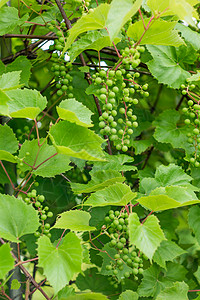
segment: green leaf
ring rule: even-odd
[[[19,152],[19,158],[23,159],[25,163],[24,163],[22,167],[20,167],[22,171],[32,170],[30,166],[34,166],[33,170],[33,174],[38,175],[44,177],[52,177],[56,175],[60,174],[71,169],[71,166],[69,166],[70,160],[69,158],[66,158],[66,156],[62,154],[59,154],[55,155],[56,151],[54,147],[47,144],[47,143],[44,138],[40,140],[41,147],[38,146],[38,141],[36,140],[28,141],[28,140],[24,142]],[[27,157],[26,153],[30,153]]]
[[[161,211],[174,208],[190,205],[194,204],[199,203],[199,200],[191,189],[186,187],[171,186],[169,187],[161,188],[157,188],[152,191],[149,196],[145,197],[141,197],[141,198],[137,200],[141,205],[149,209],[150,210],[157,211]]]
[[[38,241],[38,246],[39,266],[44,269],[44,273],[50,283],[53,286],[55,294],[73,279],[75,275],[81,271],[82,254],[82,250],[79,238],[75,234],[70,232],[63,238],[62,243],[58,248],[54,247],[50,240],[47,236],[41,236]]]
[[[133,164],[134,159],[133,158],[129,156],[124,154],[114,155],[110,155],[106,153],[105,152],[105,157],[106,161],[104,162],[95,162],[92,170],[90,173],[92,176],[92,173],[102,169],[105,170],[122,171],[137,170],[137,169]],[[126,165],[126,163],[131,163],[130,165]]]
[[[149,138],[145,140],[136,140],[132,142],[132,144],[135,149],[135,154],[137,155],[142,153],[153,144],[153,140],[154,140],[153,138]]]
[[[194,275],[196,278],[199,284],[200,282],[200,266],[198,266],[198,268],[196,272],[195,271]]]
[[[89,213],[84,211],[74,210],[70,210],[59,215],[55,224],[52,228],[71,229],[69,230],[76,231],[92,231],[96,229],[97,228],[89,226],[89,221],[91,217]]]
[[[74,99],[66,99],[68,100],[63,100],[57,108],[57,111],[60,118],[84,127],[90,127],[94,125],[92,124],[91,123],[91,117],[93,114],[90,110],[81,103],[77,101]]]
[[[9,114],[11,117],[18,118],[26,118],[35,119],[38,114],[46,107],[47,102],[46,98],[41,95],[39,91],[35,90],[24,89],[22,90],[19,89],[15,90],[10,90],[5,93],[9,96],[9,98],[12,100],[7,103],[9,107]]]
[[[153,76],[157,79],[159,83],[163,83],[175,89],[180,88],[181,84],[184,84],[186,79],[190,77],[190,73],[186,71],[185,70],[180,64],[180,63],[184,63],[184,62],[183,58],[177,56],[175,48],[171,46],[158,46],[151,45],[147,46],[148,51],[150,52],[153,58],[151,61],[147,62],[148,67]]]
[[[20,86],[20,79],[21,69],[20,71],[16,71],[5,73],[0,76],[0,88],[5,91],[6,91],[19,88]]]
[[[162,241],[166,239],[163,232],[160,227],[159,225],[159,221],[156,216],[150,215],[144,223],[140,223],[139,219],[136,213],[133,213],[129,215],[129,229],[130,243],[134,245],[141,251],[151,260],[156,250]]]
[[[142,20],[138,21],[133,24],[129,26],[127,33],[128,36],[134,39],[134,41],[139,41],[141,38],[141,43],[139,44],[155,45],[178,46],[179,46],[184,43],[183,41],[178,34],[178,31],[174,30],[174,28],[177,23],[178,22],[168,22],[161,19],[154,22],[153,22],[149,29],[148,29],[143,37],[142,36],[144,32],[144,27],[143,22]],[[144,21],[146,27],[150,20],[150,18],[144,20]]]
[[[6,72],[20,71],[20,84],[28,86],[28,83],[31,75],[31,71],[32,65],[29,59],[28,59],[24,56],[19,56],[11,63],[6,66],[6,68],[5,72],[8,73]]]
[[[166,268],[166,261],[172,261],[177,257],[185,253],[187,253],[175,243],[171,241],[165,240],[163,240],[158,248],[155,252],[153,258],[154,261],[161,266],[161,267]]]
[[[73,61],[79,54],[88,49],[89,50],[93,49],[94,50],[99,51],[105,47],[113,45],[112,44],[110,38],[108,35],[108,34],[105,30],[103,31],[91,31],[87,32],[84,36],[80,37],[80,39],[74,42],[68,53],[69,57],[70,55],[70,60]],[[116,45],[120,40],[119,38],[115,38],[114,41]],[[81,67],[81,71],[83,71],[86,67]],[[88,70],[85,72],[89,72],[89,70],[85,69]]]
[[[3,279],[4,279],[7,273],[14,268],[14,259],[11,254],[11,249],[9,244],[7,243],[5,244],[3,244],[0,248],[0,262],[1,260],[0,269],[0,278]]]
[[[115,205],[120,206],[124,206],[136,197],[136,193],[133,193],[130,188],[130,187],[124,184],[120,183],[116,183],[92,194],[84,203],[84,205],[88,205],[93,207],[100,206]]]
[[[173,286],[171,287],[167,287],[162,291],[161,292],[156,298],[156,300],[169,300],[173,299],[180,300],[188,300],[188,295],[187,297],[188,291],[188,285],[184,282],[175,282]]]
[[[111,41],[113,41],[125,23],[137,12],[140,7],[142,3],[142,0],[136,0],[134,3],[133,0],[113,0],[110,5],[110,9],[107,16],[106,25],[107,30],[108,30]]]
[[[163,112],[162,112],[153,123],[154,126],[156,126],[154,137],[158,142],[165,143],[170,143],[173,147],[178,148],[184,148],[188,153],[189,149],[187,146],[188,142],[187,141],[187,133],[191,131],[190,127],[185,126],[181,127],[176,124],[179,122],[180,118],[180,114],[178,111],[172,110],[167,110]]]
[[[75,183],[71,182],[70,184],[74,193],[78,194],[83,193],[89,193],[97,191],[102,189],[112,184],[114,184],[118,182],[123,182],[125,181],[125,177],[123,177],[120,173],[116,171],[106,170],[100,170],[102,171],[93,172],[91,175],[91,181],[88,182],[90,183],[84,184]]]
[[[172,287],[174,283],[174,281],[181,281],[185,279],[186,271],[182,265],[176,264],[169,262],[171,263],[167,263],[167,270],[162,269],[158,266],[157,265],[153,265],[149,268],[144,271],[142,281],[138,289],[138,292],[140,296],[142,296],[147,297],[152,296],[154,300],[158,294],[167,287]]]
[[[200,220],[200,207],[196,205],[191,208],[190,208],[188,216],[188,220],[189,226],[193,231],[198,242],[200,245],[200,228],[199,224]]]
[[[9,108],[7,104],[7,102],[11,99],[4,93],[6,92],[3,92],[0,88],[0,96],[1,100],[0,107],[0,115],[9,115]]]
[[[138,300],[138,295],[137,293],[130,290],[126,290],[125,292],[121,293],[120,298],[119,296],[119,300]]]
[[[76,286],[77,286],[79,290],[83,291],[85,290],[89,290],[93,292],[100,292],[104,294],[109,296],[110,294],[111,296],[114,291],[114,289],[109,282],[107,277],[101,274],[99,274],[99,270],[96,268],[90,268],[79,274],[76,280]]]
[[[53,144],[59,153],[74,157],[80,158],[86,160],[100,161],[104,160],[104,155],[101,146],[103,139],[101,138],[93,132],[86,128],[67,121],[62,121],[51,127],[49,134]]]
[[[0,35],[2,35],[10,33],[14,30],[16,26],[21,25],[28,19],[28,14],[25,15],[20,19],[18,15],[18,9],[17,9],[13,7],[4,7],[0,9],[0,22],[1,26],[0,31]]]
[[[189,27],[184,25],[180,23],[176,23],[178,24],[174,27],[181,33],[181,35],[186,41],[187,42],[191,44],[193,48],[197,51],[200,49],[200,34],[198,32],[194,31],[190,28]]]
[[[68,297],[67,299],[72,300],[95,300],[93,299],[98,300],[107,300],[108,298],[104,295],[100,293],[84,293],[80,294],[77,294],[73,296],[73,295]]]
[[[68,297],[72,295],[75,295],[75,292],[73,287],[68,286],[64,287],[62,290],[61,289],[57,295],[58,299],[59,300],[68,300]]]
[[[156,0],[147,0],[147,4],[154,14],[157,15],[161,13],[161,16],[176,15],[180,20],[184,20],[188,23],[194,26],[195,24],[193,20],[194,15],[195,11],[193,7],[192,6],[199,2],[196,1],[190,5],[190,1],[188,0],[181,0],[177,1],[171,0],[162,1]]]
[[[63,51],[64,53],[70,47],[73,42],[81,33],[86,32],[91,30],[102,29],[105,27],[108,12],[110,8],[111,7],[107,4],[101,4],[90,13],[85,16],[82,16],[70,30],[70,33]]]
[[[39,218],[37,213],[35,209],[31,205],[27,205],[22,199],[16,198],[12,196],[0,194],[0,235],[4,238],[10,241],[15,242],[19,242],[19,238],[25,234],[34,233],[37,229],[39,225]]]
[[[18,290],[21,286],[20,282],[16,279],[13,279],[11,283],[11,289],[14,290]]]
[[[18,149],[18,142],[12,130],[9,126],[5,124],[6,125],[0,125],[0,160],[4,160],[16,163],[16,161],[13,155],[12,154],[16,152]]]
[[[0,0],[0,8],[7,3],[7,0]]]

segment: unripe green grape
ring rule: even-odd
[[[101,94],[106,94],[107,93],[107,89],[105,88],[101,88],[100,91]]]
[[[116,244],[117,243],[116,240],[111,240],[110,244],[109,242],[110,247],[114,247]]]
[[[48,212],[47,215],[48,219],[49,218],[53,217],[53,213],[52,212]]]
[[[120,124],[124,124],[122,123],[124,122],[122,118],[120,118],[116,121]]]
[[[121,135],[123,135],[124,132],[123,129],[119,129],[121,130],[118,130],[118,134]]]
[[[107,104],[106,105],[106,106],[108,110],[112,110],[112,105],[113,104],[109,103]]]
[[[57,93],[58,96],[62,96],[63,92],[62,90],[58,90]]]
[[[43,195],[40,195],[38,198],[39,201],[42,202],[46,199],[45,198]]]
[[[35,207],[40,207],[41,203],[38,201],[37,201],[34,203]]]
[[[196,135],[200,134],[199,133],[199,129],[198,128],[194,128],[196,129],[193,129],[193,133]]]
[[[132,126],[132,122],[131,121],[127,121],[126,124],[129,128],[130,127]]]
[[[120,242],[124,244],[126,243],[126,240],[123,236],[121,239],[120,237]]]
[[[106,77],[106,71],[105,70],[101,70],[99,73],[100,76],[102,77]]]
[[[102,114],[103,119],[107,119],[109,115],[107,114],[109,113],[105,112]]]
[[[124,277],[129,278],[130,274],[129,272],[125,272],[124,275]]]
[[[128,151],[128,147],[125,145],[122,146],[122,151],[125,152],[127,152]]]
[[[190,114],[189,112],[189,116],[192,118],[195,118],[196,117],[195,113],[191,112]]]
[[[99,124],[100,129],[101,128],[104,128],[105,126],[105,122],[103,121],[102,120]]]
[[[110,100],[109,98],[109,102],[112,104],[115,104],[116,103],[115,98],[111,98]]]
[[[117,230],[121,231],[122,229],[122,225],[119,224],[117,227]]]
[[[196,86],[193,84],[191,84],[190,87],[190,89],[194,89]]]
[[[187,125],[189,125],[191,123],[189,119],[185,119],[184,123]]]
[[[36,231],[34,234],[34,235],[36,238],[40,237],[40,232]]]
[[[191,100],[190,100],[187,102],[189,107],[190,106],[191,106],[195,103]]]
[[[133,251],[132,250],[131,254],[134,258],[135,257],[137,256],[137,252]]]
[[[106,270],[109,270],[107,271],[112,270],[112,266],[110,265],[106,265]]]
[[[119,143],[117,146],[116,144],[116,149],[119,150],[121,150],[122,147]]]
[[[188,112],[188,110],[185,106],[182,110],[183,114],[184,113]]]
[[[132,125],[135,129],[136,128],[138,127],[138,123],[137,122],[133,122]]]
[[[133,130],[131,129],[129,129],[128,128],[127,133],[131,135],[132,133],[133,135]]]
[[[107,98],[106,94],[101,94],[99,97],[100,100],[105,101]]]
[[[123,249],[124,246],[123,243],[119,242],[116,244],[116,248],[120,250]]]
[[[137,100],[136,98],[132,100],[132,102],[134,105],[138,104],[138,98]]]
[[[130,88],[129,91],[132,95],[133,94],[135,93],[135,89],[134,88]]]
[[[143,93],[144,97],[149,97],[149,92],[145,92]]]
[[[114,220],[115,217],[114,214],[109,214],[109,218],[112,220]]]
[[[130,117],[132,116],[132,111],[128,110],[130,111],[127,111],[127,116]]]
[[[112,110],[111,113],[111,115],[115,117],[117,115],[117,111],[116,110]]]
[[[192,138],[188,138],[187,142],[188,140],[188,143],[192,143],[191,144],[193,143],[193,139]]]
[[[102,80],[100,77],[97,77],[95,80],[96,85],[97,84],[101,84]]]
[[[40,215],[42,216],[40,217],[42,220],[46,220],[47,219],[47,215],[46,214],[42,214],[44,215]]]
[[[118,93],[119,92],[119,88],[116,86],[114,86],[112,90],[114,93]]]
[[[197,160],[194,165],[196,166],[194,167],[199,167],[200,164]]]
[[[124,219],[122,218],[119,219],[119,224],[123,225],[124,223]]]
[[[115,226],[119,225],[119,221],[118,220],[114,220],[113,223]]]
[[[109,87],[113,85],[113,81],[111,80],[107,80],[106,83],[108,87],[109,85]]]
[[[121,107],[119,110],[119,112],[120,114],[124,114],[125,112],[125,108]]]
[[[47,223],[44,225],[46,229],[49,229],[50,228],[50,224],[48,223]]]
[[[117,264],[120,266],[121,265],[123,265],[123,261],[124,260],[121,259],[117,260]]]
[[[116,259],[120,259],[120,255],[119,254],[115,254],[114,257]]]
[[[125,88],[126,87],[126,83],[123,82],[122,84],[122,88]]]
[[[107,135],[110,131],[110,127],[108,126],[107,125],[104,129],[105,133],[107,133]]]
[[[143,274],[144,271],[141,267],[138,271],[139,274]]]

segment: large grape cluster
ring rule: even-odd
[[[132,274],[135,280],[138,280],[138,275],[143,274],[143,260],[142,255],[134,246],[129,244],[128,221],[128,214],[123,212],[110,210],[109,215],[105,217],[105,221],[107,229],[111,238],[109,245],[112,248],[116,248],[117,252],[106,267],[106,271],[111,271],[112,275],[111,283],[117,287],[118,282],[122,280],[122,284],[124,278],[129,278]],[[124,270],[122,277],[123,278],[119,278],[118,273]],[[125,266],[128,266],[129,271],[125,270]]]
[[[43,234],[47,235],[50,239],[51,235],[51,234],[49,230],[50,228],[50,224],[44,222],[48,219],[46,218],[51,218],[53,217],[53,213],[50,211],[48,206],[44,206],[45,197],[42,195],[37,195],[37,192],[34,188],[32,191],[28,193],[26,198],[23,200],[28,204],[32,204],[36,210],[38,210],[39,215],[40,219],[40,225],[39,230],[35,232],[35,237],[39,238],[41,234],[42,236]]]
[[[138,99],[134,95],[136,92],[145,97],[149,96],[147,90],[149,84],[139,85],[136,79],[140,77],[140,73],[132,71],[131,69],[129,73],[125,68],[133,67],[140,63],[139,55],[139,51],[143,51],[143,47],[131,48],[126,47],[122,53],[122,60],[118,67],[107,71],[101,70],[97,73],[93,75],[93,81],[95,86],[97,87],[96,94],[102,103],[102,114],[99,118],[100,133],[103,135],[107,135],[114,144],[117,150],[127,151],[130,144],[130,137],[138,126],[137,117],[134,113],[134,108],[138,103]]]

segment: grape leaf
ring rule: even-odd
[[[25,234],[34,233],[37,229],[39,225],[39,218],[37,213],[35,209],[31,205],[27,205],[22,199],[16,198],[12,196],[0,194],[0,235],[10,241],[15,242],[19,242],[19,238]]]
[[[86,270],[85,270],[83,274],[80,273],[77,278],[76,281],[76,285],[80,291],[88,290],[88,289],[92,291],[93,292],[100,292],[104,294],[109,296],[110,295],[113,293],[114,289],[109,282],[106,276],[99,274],[99,270],[96,268],[90,268]]]
[[[137,169],[132,163],[134,160],[133,158],[129,156],[124,154],[116,155],[109,155],[106,153],[105,152],[105,157],[106,161],[104,162],[95,162],[92,170],[90,173],[91,176],[92,174],[92,173],[102,169],[105,170],[122,171],[137,170]],[[132,164],[130,165],[126,165],[126,163],[130,163]]]
[[[159,221],[156,216],[150,215],[144,223],[140,223],[139,219],[136,213],[133,213],[129,215],[129,229],[130,243],[134,245],[141,251],[151,260],[156,250],[162,241],[166,239],[163,232],[160,227],[159,225]]]
[[[91,231],[97,229],[94,227],[89,226],[89,221],[91,217],[89,213],[84,211],[74,210],[70,210],[59,215],[55,224],[52,228],[71,229],[69,230],[76,231]]]
[[[187,252],[181,248],[175,243],[171,241],[165,240],[163,240],[160,245],[155,252],[153,258],[154,261],[161,266],[161,267],[166,268],[166,261],[173,261],[173,259]]]
[[[5,244],[3,244],[0,248],[0,259],[1,263],[0,266],[0,278],[3,279],[5,279],[4,278],[8,272],[14,268],[14,259],[11,254],[11,249],[9,244],[7,243]]]
[[[181,35],[186,41],[187,42],[191,44],[193,48],[197,51],[200,49],[200,35],[199,33],[194,31],[190,28],[189,27],[184,25],[180,23],[177,23],[175,27],[181,34]]]
[[[145,140],[136,140],[131,143],[135,149],[135,154],[137,155],[142,153],[153,144],[153,141],[154,139],[150,137],[151,138],[149,138]]]
[[[147,4],[148,6],[152,11],[155,15],[161,14],[162,16],[175,15],[181,20],[185,20],[188,23],[194,26],[195,24],[193,20],[193,18],[196,14],[195,15],[196,11],[192,6],[198,3],[200,3],[196,0],[191,5],[189,0],[178,0],[180,1],[168,0],[163,1],[155,0],[147,0]]]
[[[177,57],[176,48],[175,48],[171,46],[162,46],[148,45],[147,48],[153,58],[151,61],[147,62],[148,67],[153,76],[157,79],[159,83],[163,83],[175,89],[180,88],[181,84],[184,84],[186,79],[190,77],[190,73],[186,71],[185,70],[181,65],[180,63],[184,63],[184,59],[180,57]]]
[[[93,206],[91,207],[102,206],[113,205],[122,206],[126,205],[128,203],[136,197],[136,193],[133,193],[130,188],[130,187],[124,184],[120,183],[116,183],[105,188],[92,194],[84,203],[84,205]]]
[[[100,293],[84,293],[80,294],[77,294],[73,296],[73,295],[68,297],[67,299],[70,300],[95,300],[93,299],[98,300],[107,300],[108,298],[104,295]]]
[[[169,209],[185,206],[194,204],[199,203],[199,200],[195,194],[190,188],[184,187],[175,186],[171,186],[169,187],[161,188],[157,188],[152,191],[149,196],[145,197],[142,197],[137,200],[141,205],[150,210],[157,211],[163,211]]]
[[[40,176],[45,177],[52,177],[56,175],[60,174],[71,169],[71,166],[69,166],[70,160],[69,158],[66,158],[66,156],[62,154],[58,154],[54,156],[53,155],[57,152],[53,146],[48,145],[44,138],[40,140],[41,147],[38,146],[38,141],[36,140],[28,141],[28,140],[24,142],[19,152],[19,158],[24,158],[24,164],[21,168],[24,172],[28,170],[32,170],[30,166],[34,166],[33,173]],[[28,151],[29,155],[27,156],[26,154]],[[52,156],[53,156],[51,159],[47,159],[51,157]],[[43,161],[48,160],[45,162]]]
[[[195,271],[194,275],[196,278],[199,284],[200,282],[200,266],[198,266],[198,268],[196,272]]]
[[[126,291],[120,294],[119,300],[138,300],[138,295],[137,293],[130,290],[126,290]]]
[[[76,124],[79,125],[86,127],[90,127],[94,125],[92,124],[91,123],[91,117],[93,114],[90,110],[81,103],[77,101],[74,99],[68,99],[62,101],[58,107],[57,105],[57,111],[60,118]]]
[[[11,99],[4,93],[6,92],[3,92],[0,88],[0,96],[1,100],[0,107],[0,115],[9,115],[9,108],[7,104],[7,102]]]
[[[11,289],[14,290],[18,290],[21,286],[20,282],[16,279],[13,279],[11,283]]]
[[[31,69],[32,65],[29,59],[28,59],[24,56],[19,56],[11,63],[6,66],[5,72],[8,73],[6,72],[20,71],[20,84],[22,84],[28,86],[29,79],[31,74]]]
[[[91,179],[88,184],[83,184],[75,183],[71,182],[70,184],[74,193],[78,194],[83,193],[89,193],[97,191],[102,189],[112,184],[119,182],[123,182],[125,181],[125,177],[123,177],[120,173],[116,171],[107,170],[103,170],[101,171],[94,172],[90,175],[92,175]]]
[[[88,50],[91,49],[98,51],[107,46],[111,46],[112,44],[109,37],[107,32],[105,31],[88,31],[84,36],[80,37],[80,39],[74,42],[71,48],[69,49],[68,54],[70,56],[70,60],[73,61],[79,54],[88,49]],[[119,38],[115,38],[114,41],[116,45],[120,40]],[[81,71],[83,71],[86,67],[81,67]],[[89,72],[89,70],[86,71]]]
[[[58,299],[59,300],[68,300],[68,297],[72,295],[75,295],[75,292],[73,287],[65,286],[67,287],[65,287],[61,290],[59,291],[57,295]]]
[[[0,31],[0,35],[2,35],[10,33],[14,30],[16,26],[21,25],[29,18],[28,14],[25,15],[20,19],[18,15],[18,9],[17,9],[13,7],[2,7],[0,10],[0,22],[1,26]]]
[[[0,160],[5,160],[15,163],[17,162],[12,154],[16,152],[18,149],[18,142],[11,128],[6,124],[4,125],[0,125]]]
[[[156,297],[161,291],[167,287],[172,287],[174,283],[174,281],[181,281],[185,279],[185,275],[187,271],[186,271],[184,267],[179,264],[175,264],[171,262],[167,263],[167,270],[165,270],[156,265],[155,264],[150,267],[144,271],[142,281],[138,289],[138,292],[140,296],[148,297],[151,296],[155,299],[156,299]]]
[[[138,21],[133,24],[129,26],[127,33],[128,36],[134,39],[134,41],[139,41],[141,38],[141,43],[139,44],[156,45],[179,46],[185,42],[180,38],[180,37],[177,30],[174,30],[174,28],[177,23],[178,22],[168,22],[161,19],[154,22],[146,32],[144,36],[143,37],[144,29],[144,24],[145,24],[146,27],[150,20],[150,18],[146,18],[143,25],[143,20]]]
[[[53,287],[55,292],[56,293],[64,287],[75,275],[81,271],[82,253],[82,249],[80,244],[80,240],[75,234],[70,232],[63,238],[62,243],[58,248],[54,247],[50,240],[47,236],[41,236],[38,241],[38,248],[39,266],[44,269],[44,273],[47,277],[48,280]]]
[[[101,144],[104,140],[93,132],[86,128],[67,121],[62,121],[52,126],[49,133],[53,144],[59,153],[69,156],[75,157],[87,160],[100,161],[104,160],[104,156],[103,152],[101,148]]]
[[[65,45],[63,52],[67,52],[65,51],[70,47],[73,42],[80,34],[91,30],[100,29],[104,28],[106,23],[107,15],[110,8],[111,7],[107,4],[102,4],[95,8],[94,11],[86,15],[81,17],[71,29],[70,28],[69,36]]]
[[[165,143],[170,143],[173,147],[178,148],[182,148],[189,152],[191,147],[186,145],[188,144],[187,139],[187,133],[191,131],[191,127],[185,126],[180,127],[180,126],[176,124],[179,122],[180,118],[180,114],[178,111],[172,110],[166,110],[159,115],[153,123],[154,126],[156,126],[154,137],[158,142]]]
[[[194,207],[190,208],[188,216],[188,220],[189,226],[193,231],[198,242],[200,245],[200,229],[199,225],[200,219],[200,207],[198,206],[192,206]]]
[[[5,3],[6,5],[7,0],[0,0],[0,9]]]
[[[19,89],[15,90],[10,90],[5,93],[10,97],[11,101],[7,102],[7,103],[9,107],[9,114],[11,117],[18,118],[26,118],[35,119],[38,114],[46,107],[47,102],[46,98],[41,95],[39,91],[35,90],[24,89],[22,90]]]
[[[162,291],[160,292],[156,298],[156,300],[169,300],[173,299],[180,300],[188,300],[188,295],[187,297],[188,291],[188,285],[184,282],[175,282],[173,286],[171,287],[167,287]]]
[[[137,0],[134,2],[131,0],[113,0],[110,5],[110,9],[107,16],[106,25],[105,23],[107,30],[108,30],[111,41],[113,41],[125,23],[137,12],[140,7],[142,3],[142,0]]]
[[[5,91],[6,91],[19,88],[20,86],[20,79],[21,69],[20,71],[16,71],[5,73],[0,76],[0,88]]]

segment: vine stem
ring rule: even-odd
[[[6,169],[1,160],[0,159],[0,163],[5,173],[8,178],[13,189],[14,191],[15,189],[15,187]]]
[[[198,290],[188,290],[188,292],[200,292],[200,289],[196,289]]]
[[[63,236],[66,231],[66,230],[65,228],[56,246],[56,250],[57,249],[61,241]]]
[[[36,35],[20,34],[6,34],[2,36],[0,36],[0,37],[7,38],[19,38],[26,39],[24,38],[29,39],[37,39],[52,40],[58,39],[59,38],[55,35],[56,36],[48,36]]]
[[[5,292],[4,288],[2,287],[1,286],[1,291],[2,295],[6,297],[7,299],[12,300]]]
[[[138,10],[143,23],[144,28],[146,31],[146,26],[144,21],[143,16],[140,9]]]
[[[30,281],[43,295],[47,300],[51,300],[48,296],[39,285],[31,275],[28,271],[23,265],[19,265],[19,267],[24,274]],[[18,258],[15,255],[11,250],[11,254],[17,263],[19,262]],[[0,241],[2,244],[6,244],[6,242],[1,238],[0,237]]]
[[[151,214],[155,212],[153,211],[151,211],[141,223],[142,226],[144,223]]]

